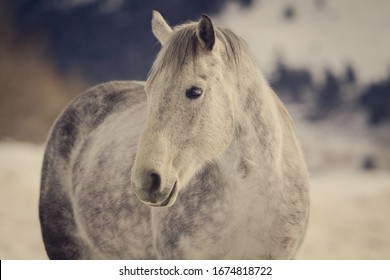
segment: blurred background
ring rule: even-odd
[[[216,25],[228,26],[247,41],[257,60],[259,66],[292,115],[310,171],[312,184],[312,212],[307,237],[297,258],[304,259],[390,259],[390,123],[390,0],[215,0],[174,0],[170,1],[154,0],[0,0],[0,259],[46,259],[41,238],[37,212],[40,172],[44,146],[49,130],[56,117],[71,100],[92,85],[106,81],[131,79],[144,80],[160,47],[150,30],[151,11],[156,8],[172,26],[188,20],[197,20],[203,12],[211,16]]]

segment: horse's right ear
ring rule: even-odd
[[[155,10],[153,10],[152,15],[152,23],[151,21],[152,27],[152,32],[162,45],[164,45],[172,31],[171,27],[170,27],[159,12]]]
[[[198,24],[197,32],[197,36],[201,44],[204,49],[210,51],[213,49],[215,42],[215,33],[212,21],[211,20],[207,15],[203,14]]]

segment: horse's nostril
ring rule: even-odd
[[[150,175],[152,180],[151,179],[151,183],[150,187],[152,191],[158,190],[160,187],[161,182],[161,178],[160,175],[159,175],[155,173],[151,173]]]

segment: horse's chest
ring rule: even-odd
[[[270,224],[267,218],[267,210],[254,198],[248,199],[239,203],[233,203],[234,197],[226,197],[223,199],[214,199],[206,204],[201,204],[200,201],[193,202],[187,201],[187,204],[175,206],[173,209],[160,209],[163,211],[154,212],[155,222],[154,228],[156,248],[160,257],[165,258],[210,259],[241,259],[266,258],[270,253],[270,241],[273,229],[269,226]]]

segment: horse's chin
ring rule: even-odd
[[[162,200],[158,201],[151,201],[143,199],[138,198],[141,202],[149,206],[156,207],[167,207],[171,206],[175,203],[178,193],[178,188],[177,183],[176,181],[170,192]]]
[[[178,193],[178,189],[176,181],[171,191],[165,200],[164,200],[160,203],[155,204],[150,206],[161,207],[167,207],[171,206],[175,203]]]

